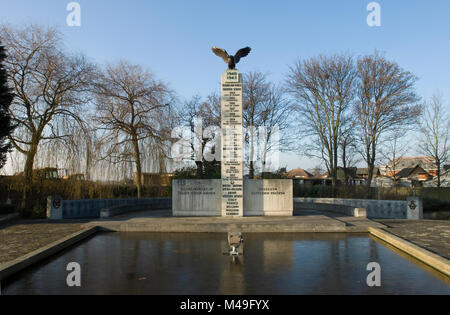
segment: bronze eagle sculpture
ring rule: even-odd
[[[235,69],[236,65],[240,60],[241,58],[245,57],[250,53],[251,49],[250,47],[246,47],[239,50],[238,50],[234,56],[228,54],[226,50],[215,46],[211,48],[213,49],[211,50],[215,53],[214,54],[222,58],[228,65],[228,69],[232,70]]]

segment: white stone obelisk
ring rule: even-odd
[[[222,216],[227,217],[243,217],[243,125],[242,106],[243,102],[242,85],[242,75],[236,70],[232,70],[228,69],[222,76],[221,105],[222,149],[221,171],[222,185]]]

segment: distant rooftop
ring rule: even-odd
[[[288,178],[309,178],[313,177],[313,175],[305,170],[300,168],[292,170],[289,172],[288,173]]]
[[[401,157],[397,159],[396,158],[395,168],[398,169],[409,168],[413,168],[418,165],[424,169],[425,170],[432,170],[436,169],[436,166],[434,162],[431,158],[424,156],[417,156],[415,157]],[[387,166],[388,167],[392,166],[394,162],[390,161]]]

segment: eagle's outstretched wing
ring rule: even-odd
[[[215,46],[211,48],[214,53],[215,54],[220,57],[228,64],[229,60],[229,56],[226,50]]]
[[[251,49],[250,47],[246,47],[241,49],[235,54],[234,58],[236,65],[239,62],[242,57],[245,57],[250,53]]]

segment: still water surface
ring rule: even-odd
[[[222,254],[226,244],[226,234],[170,234],[148,233],[104,233],[91,238],[34,267],[28,269],[2,283],[2,294],[189,294],[383,294],[450,294],[450,282],[448,278],[385,246],[368,235],[329,234],[245,234],[245,255],[236,259]],[[69,288],[66,284],[66,266],[71,262],[78,262],[81,266],[81,288]],[[369,272],[366,268],[369,262],[378,262],[381,266],[381,287],[367,287],[366,279]]]

